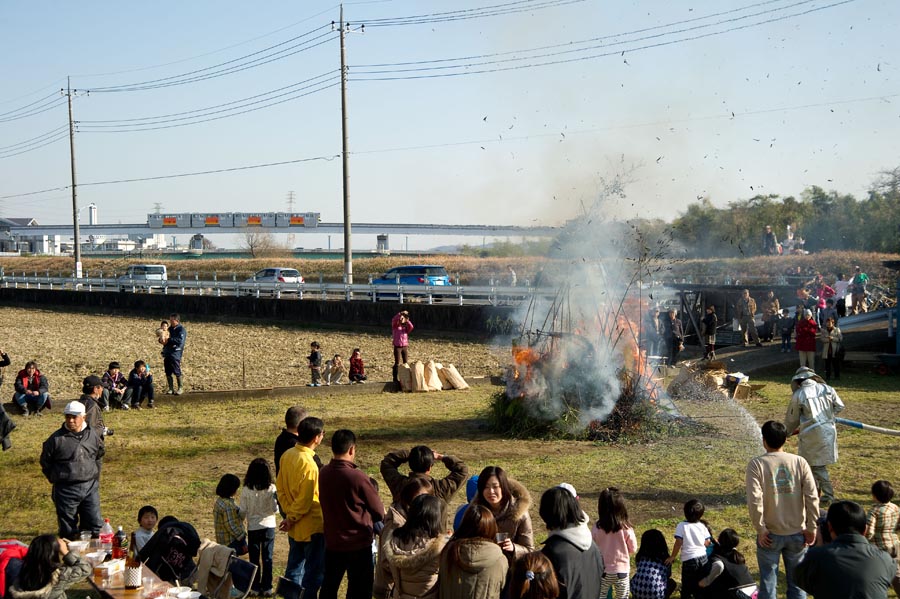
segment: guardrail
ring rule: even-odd
[[[0,280],[0,286],[7,288],[62,290],[73,290],[87,292],[120,292],[161,294],[265,297],[279,299],[347,301],[392,301],[400,303],[452,303],[458,305],[515,305],[539,297],[552,299],[558,291],[554,289],[527,287],[451,285],[447,286],[381,284],[309,283],[247,282],[215,280],[185,279],[161,281],[104,277],[61,277],[28,275],[4,274]]]

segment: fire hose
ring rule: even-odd
[[[900,431],[876,426],[842,418],[834,418],[837,423],[856,428],[893,436],[900,436]]]

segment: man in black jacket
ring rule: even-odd
[[[80,530],[89,530],[97,535],[103,524],[100,509],[99,482],[102,461],[105,451],[101,435],[85,422],[85,406],[81,402],[71,401],[64,408],[65,421],[62,427],[55,432],[44,442],[40,459],[41,468],[48,481],[53,485],[52,496],[56,508],[60,538],[77,539]]]
[[[164,359],[164,367],[167,383],[167,393],[175,395],[183,395],[183,379],[181,365],[186,339],[186,330],[180,322],[180,314],[174,313],[169,316],[169,337],[162,350],[162,355]],[[174,386],[177,381],[177,388]]]
[[[888,553],[869,543],[863,535],[866,527],[866,514],[862,507],[851,501],[839,501],[829,506],[826,523],[833,541],[825,546],[809,548],[805,557],[795,569],[794,577],[799,587],[814,595],[816,599],[847,598],[873,599],[885,597],[896,569]]]

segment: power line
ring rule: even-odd
[[[49,111],[67,103],[63,98],[56,98],[58,99],[51,100],[43,105],[34,107],[23,113],[5,118],[0,118],[0,123],[4,123],[16,121]]]
[[[21,107],[4,113],[0,113],[0,118],[20,112],[34,105],[54,97],[59,98],[59,92],[57,91],[32,102]]]
[[[448,58],[387,63],[359,64],[351,66],[355,68],[374,68],[408,66],[483,59],[498,56],[506,56],[514,54],[537,52],[551,49],[567,47],[609,39],[613,39],[681,25],[693,22],[701,21],[766,5],[784,2],[786,0],[767,0],[759,3],[747,5],[733,9],[696,17],[629,31],[605,35],[588,39],[541,46],[524,49]]]
[[[112,72],[101,73],[79,74],[71,75],[75,78],[101,77],[125,74],[144,71],[170,66],[203,58],[253,42],[286,30],[337,9],[339,5],[338,4],[300,20],[271,31],[246,40],[200,54],[168,62]]]
[[[17,101],[34,95],[51,88],[59,89],[60,86],[59,83],[66,80],[61,78],[54,82],[31,92],[26,93],[19,96],[14,97],[3,100],[0,100],[0,105],[12,103]]]
[[[14,153],[9,153],[4,155],[0,155],[0,160],[13,157],[33,151],[58,142],[68,138],[68,132],[66,131],[60,133],[57,137],[47,140],[43,143],[27,149],[22,148]]]
[[[408,25],[445,22],[510,14],[515,14],[540,9],[582,2],[585,0],[518,0],[513,2],[509,2],[502,4],[419,15],[412,15],[404,17],[395,17],[360,20],[370,27]]]
[[[289,85],[237,100],[217,105],[193,110],[154,116],[150,117],[141,117],[125,119],[99,120],[86,120],[76,121],[81,125],[90,125],[98,127],[113,127],[128,123],[133,123],[141,121],[154,121],[209,111],[246,102],[281,92],[320,79],[329,75],[337,75],[339,71],[328,71],[315,76]],[[108,124],[113,122],[113,126]]]
[[[11,144],[7,146],[0,147],[0,152],[1,152],[15,148],[19,146],[24,146],[28,145],[32,142],[40,141],[43,138],[51,136],[56,133],[67,128],[68,127],[67,123],[57,128],[45,133],[35,137],[19,142],[15,144]]]
[[[426,79],[444,77],[455,77],[517,70],[577,62],[644,50],[668,46],[680,43],[702,39],[760,26],[810,14],[838,6],[852,3],[858,0],[842,0],[830,4],[787,15],[767,19],[753,23],[731,27],[723,30],[706,33],[609,52],[599,53],[586,56],[502,67],[454,72],[430,73],[416,75],[375,77],[353,77],[351,81],[384,81]],[[513,59],[494,61],[484,64],[499,64],[521,60]],[[418,71],[431,71],[443,69],[448,67],[435,67],[428,69],[414,69]],[[394,71],[385,71],[385,74],[399,74],[405,72],[402,68]],[[797,4],[802,4],[816,0],[805,0]],[[539,57],[533,56],[525,58],[532,60]],[[457,65],[457,68],[465,68],[467,65]],[[374,74],[374,72],[366,73],[361,74]],[[657,35],[648,37],[661,37]]]
[[[214,117],[196,120],[186,123],[182,123],[154,126],[122,125],[115,129],[96,129],[79,127],[78,131],[88,133],[124,133],[142,131],[150,131],[175,128],[219,120],[258,111],[324,91],[340,84],[338,80],[325,85],[328,81],[318,83],[313,85],[323,85],[325,86],[301,93],[295,94],[290,97],[252,108]],[[183,120],[181,119],[172,119],[168,121],[159,121],[162,123]],[[253,104],[259,104],[259,102],[254,102]],[[216,112],[226,112],[230,110]],[[145,123],[150,125],[155,123]]]
[[[227,75],[273,62],[316,47],[325,42],[304,46],[323,38],[331,36],[335,33],[328,31],[309,40],[303,41],[265,56],[257,58],[244,64],[235,64],[252,57],[257,56],[299,40],[330,26],[323,25],[303,34],[263,49],[237,58],[210,66],[167,77],[121,85],[89,88],[88,92],[101,93],[140,91],[187,84]],[[216,72],[212,69],[221,69]]]

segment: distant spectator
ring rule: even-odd
[[[662,332],[663,343],[669,365],[674,366],[677,362],[678,355],[683,348],[683,329],[681,320],[677,318],[677,311],[673,308],[668,310],[667,314],[660,319]]]
[[[14,385],[15,391],[13,399],[26,416],[33,414],[40,415],[41,410],[47,407],[50,399],[48,378],[38,370],[36,361],[28,361],[22,370],[18,372]]]
[[[660,312],[658,307],[654,307],[649,309],[644,319],[642,330],[642,336],[644,347],[648,356],[656,356],[664,354],[660,347],[662,330],[659,316]]]
[[[848,290],[852,295],[852,314],[864,313],[867,312],[866,296],[867,294],[867,286],[869,282],[869,278],[867,274],[862,272],[860,266],[855,266],[855,273],[848,286]]]
[[[66,589],[84,580],[92,574],[92,566],[86,559],[74,551],[70,552],[66,540],[51,534],[43,534],[33,539],[23,560],[22,567],[9,592],[11,599],[66,599]]]
[[[827,301],[835,296],[836,291],[825,283],[824,278],[821,274],[817,274],[815,278],[815,289],[814,293],[817,299],[817,308],[818,312],[817,317],[817,322],[820,326],[824,326],[824,320],[826,316],[824,312],[828,306]]]
[[[162,320],[159,327],[155,332],[157,339],[158,343],[164,346],[168,342],[169,336],[169,322],[166,320]]]
[[[310,345],[310,353],[307,359],[311,377],[311,382],[306,386],[313,387],[321,387],[321,373],[322,361],[319,342],[313,341]]]
[[[811,310],[805,309],[802,314],[796,325],[796,341],[795,345],[799,355],[800,367],[814,368],[815,364],[816,340],[818,327],[813,317]]]
[[[778,299],[775,295],[773,291],[769,291],[766,298],[761,305],[763,320],[763,326],[762,341],[770,342],[775,338],[778,316],[780,309],[780,304]]]
[[[796,319],[790,316],[789,309],[784,307],[778,320],[778,325],[781,336],[781,349],[782,353],[787,353],[791,351],[791,339],[796,323]]]
[[[763,238],[763,253],[766,255],[778,255],[778,244],[777,239],[770,225],[766,225],[765,228]]]
[[[175,395],[183,395],[183,375],[181,365],[186,342],[186,331],[180,320],[180,314],[172,313],[169,317],[169,336],[163,348],[162,353],[168,388],[168,393]]]
[[[823,345],[821,354],[825,364],[825,381],[830,380],[833,372],[835,380],[840,380],[841,359],[843,352],[842,344],[843,340],[842,334],[839,328],[837,327],[833,318],[828,318],[825,322],[825,328],[820,331],[820,334]]]
[[[741,327],[743,346],[748,347],[748,340],[754,342],[758,347],[762,345],[759,338],[755,324],[754,317],[757,308],[755,300],[751,297],[748,289],[744,289],[735,306],[735,315]]]
[[[846,301],[849,285],[849,281],[845,281],[843,273],[838,273],[833,287],[835,291],[835,307],[840,317],[845,317],[847,310]]]
[[[468,468],[465,463],[453,456],[438,454],[425,445],[414,446],[411,450],[397,450],[389,453],[385,456],[380,465],[380,471],[390,491],[394,501],[398,500],[401,489],[409,478],[426,478],[432,482],[435,495],[448,503],[466,478],[468,474]],[[441,462],[449,472],[447,476],[439,480],[435,480],[430,473],[435,461]],[[409,463],[410,475],[404,475],[398,470],[403,463]]]
[[[828,508],[827,522],[833,541],[829,544],[819,547],[810,548],[794,572],[797,586],[814,595],[816,599],[885,598],[897,568],[889,555],[867,542],[863,534],[866,524],[866,516],[862,507],[851,501],[838,501]]]
[[[0,444],[3,452],[11,448],[11,443],[9,436],[12,431],[16,426],[9,417],[1,401],[0,404]],[[11,363],[9,356],[0,349],[0,384],[2,384],[4,376],[3,372],[3,368],[8,367]]]
[[[704,359],[709,360],[715,359],[715,353],[716,333],[718,325],[718,320],[715,311],[715,305],[709,304],[706,308],[704,316],[701,321],[701,334],[705,347]]]
[[[516,272],[513,268],[511,264],[507,266],[508,274],[508,282],[510,287],[515,287],[517,284],[517,276]]]
[[[409,335],[415,327],[409,318],[409,312],[404,310],[394,316],[391,323],[394,364],[392,368],[393,381],[396,385],[399,381],[398,377],[400,364],[407,364],[408,358]]]
[[[895,574],[892,580],[892,586],[895,592],[900,598],[900,565],[898,565],[898,554],[900,554],[900,540],[897,533],[900,528],[900,508],[891,501],[894,496],[894,491],[890,481],[880,480],[873,484],[871,490],[873,499],[876,503],[868,513],[865,535],[873,545],[881,549],[893,558],[895,569]]]
[[[775,599],[779,561],[783,558],[788,584],[787,597],[803,597],[802,592],[795,583],[795,569],[805,555],[807,545],[815,541],[819,508],[816,486],[810,466],[803,457],[783,451],[788,432],[784,425],[775,421],[768,421],[761,426],[765,454],[750,460],[746,470],[746,498],[751,522],[757,534],[757,558],[760,575],[758,599]]]
[[[340,354],[334,354],[333,358],[325,362],[325,368],[324,377],[326,386],[329,386],[333,383],[337,385],[342,384],[341,381],[346,371],[344,365],[342,358]]]
[[[131,399],[132,407],[136,409],[142,409],[142,403],[145,398],[148,400],[147,407],[151,409],[155,408],[154,401],[155,393],[153,383],[153,378],[146,364],[143,360],[136,360],[134,366],[128,376],[128,385],[131,391]]]
[[[499,529],[489,508],[479,505],[474,505],[466,511],[461,525],[442,551],[440,562],[439,593],[440,599],[498,599],[504,586],[509,566],[502,550],[495,539]]]
[[[125,410],[130,408],[132,392],[128,385],[128,379],[121,371],[119,362],[115,361],[109,363],[108,369],[101,377],[104,389],[100,402],[101,407],[106,411],[112,405],[116,405]]]
[[[348,376],[351,384],[356,383],[364,383],[367,379],[364,362],[361,356],[361,352],[359,348],[355,348],[352,353],[350,359],[349,375]]]

